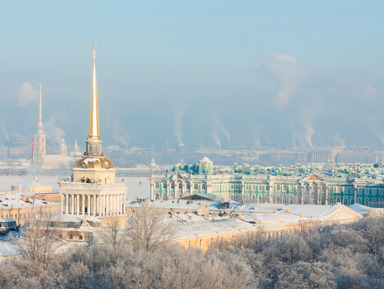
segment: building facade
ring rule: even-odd
[[[266,168],[245,166],[241,168],[236,167],[226,170],[222,170],[213,167],[213,163],[208,158],[204,158],[200,163],[192,166],[184,165],[176,165],[172,170],[164,172],[153,171],[150,180],[150,193],[151,200],[162,199],[176,199],[193,194],[215,194],[224,198],[240,202],[270,203],[285,204],[307,204],[330,205],[338,203],[349,205],[356,203],[373,207],[384,207],[384,197],[383,168],[366,165],[356,166],[346,166],[329,169],[311,167],[311,164],[304,168],[295,166],[288,168],[283,167],[277,168]]]

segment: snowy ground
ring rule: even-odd
[[[58,191],[59,187],[57,181],[58,177],[54,176],[42,176],[35,178],[30,177],[32,176],[0,176],[0,192],[8,192],[11,190],[11,186],[15,186],[22,185],[24,189],[33,185],[38,186],[52,186],[54,191]],[[116,182],[125,182],[127,186],[127,196],[129,199],[140,198],[149,198],[150,194],[150,186],[149,181],[147,177],[127,177],[116,177]]]

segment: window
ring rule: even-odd
[[[239,190],[239,184],[236,184],[235,187],[236,190]]]
[[[202,240],[200,238],[200,247],[202,247]]]
[[[235,189],[234,188],[234,185],[232,183],[230,186],[231,190]]]
[[[287,185],[284,184],[283,186],[283,190],[284,192],[287,191]]]
[[[157,190],[159,187],[159,183],[155,183],[157,184],[155,186]]]
[[[256,191],[256,185],[252,185],[252,190],[255,191]]]
[[[377,189],[373,189],[373,191],[371,188],[372,195],[376,195]]]
[[[347,206],[348,204],[348,199],[345,195],[343,199],[343,204]]]
[[[280,185],[278,185],[280,184],[276,185],[276,190],[279,191],[280,191]]]
[[[365,206],[369,206],[369,199],[367,198],[364,199],[364,204]]]
[[[164,183],[163,186],[164,189],[168,188],[167,187],[167,183]]]
[[[258,191],[262,191],[262,186],[260,184],[258,187]]]
[[[182,183],[180,182],[178,186],[180,190],[181,188],[182,190]]]
[[[362,189],[360,188],[358,188],[358,195],[362,195]]]
[[[362,198],[361,197],[357,197],[359,198],[357,199],[359,204],[361,205],[362,203]]]
[[[188,242],[188,247],[191,247],[191,241]]]
[[[245,186],[245,190],[248,191],[249,189],[249,185],[248,184]]]

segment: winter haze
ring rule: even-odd
[[[76,137],[81,145],[87,134],[91,86],[92,44],[97,43],[96,58],[99,106],[100,132],[105,145],[134,146],[175,146],[179,141],[190,147],[210,147],[283,145],[304,147],[342,145],[366,145],[378,148],[384,148],[384,97],[383,16],[384,3],[380,1],[240,1],[116,1],[112,3],[88,1],[1,1],[0,6],[0,26],[1,50],[0,57],[1,143],[5,143],[8,135],[31,136],[37,130],[39,83],[43,86],[43,114],[44,128],[51,143],[58,142],[64,134],[67,142],[72,145]]]

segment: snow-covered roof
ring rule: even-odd
[[[175,236],[184,236],[194,234],[200,234],[213,233],[221,231],[235,231],[246,229],[251,229],[255,227],[251,224],[243,221],[236,218],[228,217],[223,217],[207,218],[199,216],[195,216],[192,214],[186,214],[187,218],[191,215],[191,219],[180,222],[174,215],[172,218],[176,224],[176,231]]]
[[[212,162],[212,161],[206,156],[199,162],[205,162],[203,163]]]
[[[0,222],[15,222],[17,221],[9,218],[2,218],[1,217]]]
[[[0,209],[15,208],[35,207],[50,206],[57,206],[59,202],[49,202],[37,199],[32,199],[28,202],[21,200],[22,193],[13,193],[15,194],[7,195],[9,194],[0,195]]]
[[[362,215],[370,215],[368,214],[383,212],[383,209],[381,208],[374,208],[366,206],[356,203],[351,205],[350,204],[349,208],[357,213],[358,213]]]

